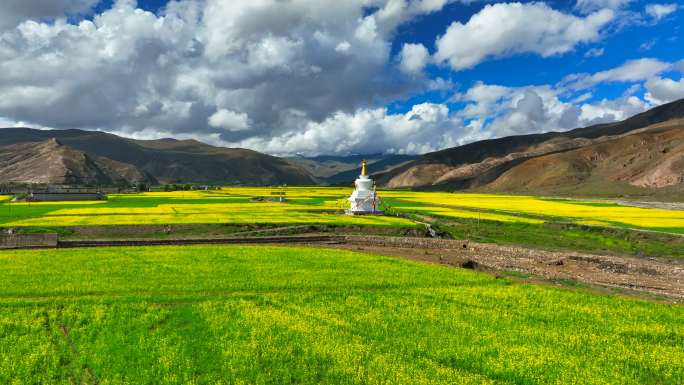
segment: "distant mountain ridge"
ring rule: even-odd
[[[393,168],[417,159],[419,155],[377,154],[371,154],[367,155],[331,156],[303,157],[300,156],[287,158],[291,162],[298,164],[306,169],[321,183],[334,185],[349,184],[353,182],[358,176],[360,171],[360,164],[362,160],[366,160],[371,170],[376,173],[387,171]]]
[[[501,192],[516,192],[553,193],[557,192],[606,193],[618,193],[635,189],[656,189],[682,187],[684,149],[680,145],[684,131],[684,99],[660,106],[620,122],[597,125],[565,132],[556,132],[508,137],[476,142],[423,155],[416,160],[377,175],[377,179],[380,185],[393,188],[404,187],[441,190],[464,190],[473,189]],[[657,173],[663,177],[650,177],[649,172]],[[624,172],[627,168],[631,170],[628,177]],[[643,148],[633,144],[642,142]]]
[[[107,158],[92,156],[64,145],[53,138],[40,142],[23,143],[0,147],[0,181],[5,182],[34,183],[41,184],[79,184],[83,183],[112,185],[125,183],[132,181],[150,183],[157,182],[152,176],[146,174],[134,166],[112,160]]]
[[[162,139],[158,140],[138,140],[123,138],[112,134],[94,131],[72,130],[39,130],[27,128],[0,128],[0,181],[45,183],[86,184],[105,184],[125,182],[168,183],[230,183],[252,185],[266,185],[289,184],[294,185],[315,184],[314,178],[304,169],[283,159],[259,153],[251,150],[216,147],[193,140]]]
[[[485,188],[492,191],[536,192],[552,190],[571,193],[578,189],[586,191],[596,190],[617,193],[633,190],[633,188],[662,189],[676,187],[684,187],[684,119],[675,119],[662,123],[653,125],[621,135],[600,138],[585,146],[572,150],[554,153],[529,159],[505,172]]]

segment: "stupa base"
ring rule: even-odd
[[[370,211],[354,210],[345,210],[345,214],[350,215],[384,215],[384,212],[381,210]]]

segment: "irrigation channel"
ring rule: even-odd
[[[103,247],[148,246],[196,245],[217,244],[318,244],[341,243],[345,241],[345,237],[341,236],[317,235],[310,236],[283,236],[261,237],[241,237],[219,238],[195,239],[144,240],[106,240],[100,241],[96,240],[90,241],[81,240],[71,241],[58,241],[56,247],[61,248]]]

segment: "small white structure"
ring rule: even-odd
[[[364,159],[362,163],[362,169],[361,174],[355,182],[355,189],[349,199],[352,208],[346,212],[351,215],[374,214],[379,214],[383,212],[379,208],[380,200],[376,194],[374,182],[367,174],[367,163]]]

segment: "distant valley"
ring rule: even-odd
[[[384,172],[405,164],[419,158],[419,155],[372,154],[372,155],[330,156],[306,157],[291,157],[286,159],[301,166],[313,175],[320,183],[334,185],[342,185],[351,184],[358,177],[360,169],[360,163],[364,160],[368,161],[369,166],[374,173]]]

